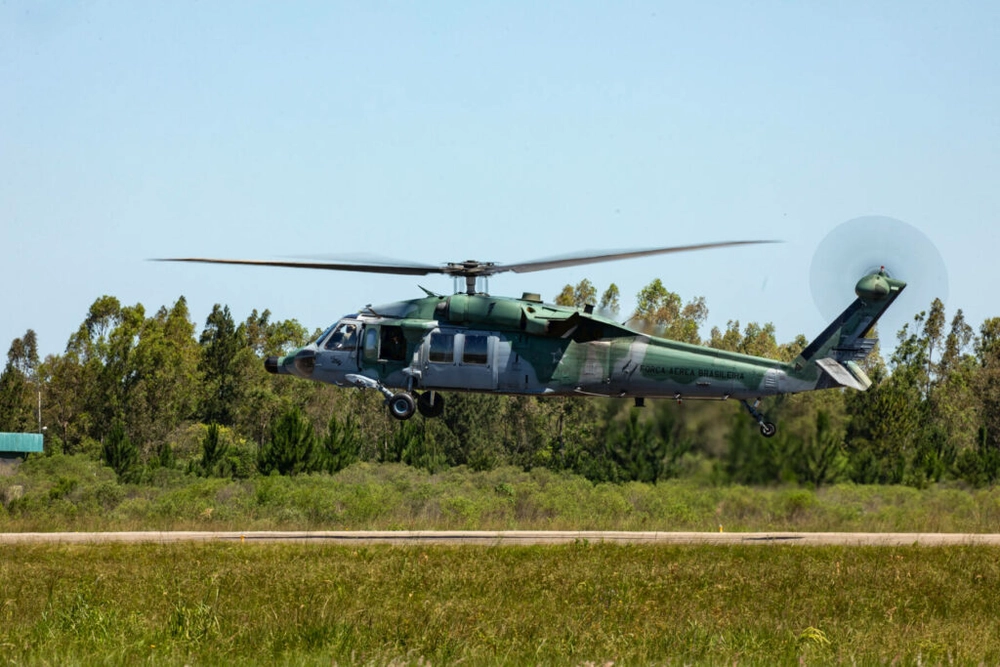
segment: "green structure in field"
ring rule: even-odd
[[[10,457],[17,456],[29,453],[39,453],[43,451],[43,435],[40,433],[12,433],[0,432],[0,457]]]

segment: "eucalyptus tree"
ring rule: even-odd
[[[242,388],[239,382],[236,364],[236,357],[246,345],[244,330],[237,328],[228,307],[216,303],[207,319],[199,340],[201,351],[199,369],[203,377],[203,393],[200,415],[204,422],[230,426],[234,425],[236,405],[241,396]]]
[[[701,343],[700,328],[707,318],[708,310],[704,297],[697,297],[684,304],[681,298],[678,294],[667,289],[658,277],[641,289],[636,295],[637,303],[632,319],[645,323],[656,334],[672,340],[695,344]]]
[[[575,286],[565,285],[560,293],[555,300],[555,305],[570,306],[581,308],[589,304],[594,305],[596,301],[597,290],[588,279],[583,279]]]
[[[161,307],[153,317],[144,320],[135,345],[122,371],[130,384],[126,401],[129,432],[147,455],[164,443],[171,432],[196,416],[198,393],[201,379],[198,371],[199,351],[194,336],[194,325],[190,318],[186,300],[181,296],[171,308]]]
[[[313,383],[294,382],[293,378],[267,373],[261,360],[268,355],[282,355],[292,349],[305,344],[309,335],[307,329],[294,320],[272,321],[269,309],[259,312],[255,309],[235,330],[241,345],[232,356],[228,365],[229,381],[235,383],[238,391],[233,392],[229,412],[236,430],[261,444],[267,439],[271,424],[295,405],[301,407],[317,432],[324,427],[331,414],[331,396],[335,393],[335,388]]]
[[[978,373],[977,390],[982,399],[982,408],[981,423],[985,433],[983,440],[986,446],[1000,448],[1000,317],[994,317],[985,321],[980,328],[980,336],[976,346],[976,352],[980,365]]]
[[[34,431],[40,428],[38,410],[41,389],[36,334],[29,328],[23,337],[14,339],[11,344],[7,357],[7,362],[0,376],[0,431],[9,431],[13,432]]]
[[[607,289],[603,292],[598,305],[601,311],[608,314],[611,317],[617,317],[620,310],[620,291],[618,287],[615,283],[611,283]]]

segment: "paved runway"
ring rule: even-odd
[[[773,533],[547,531],[223,531],[214,532],[183,531],[148,531],[89,533],[62,532],[44,533],[0,533],[0,544],[48,543],[65,544],[213,542],[267,542],[366,545],[384,544],[399,545],[443,544],[452,545],[531,545],[582,542],[597,543],[687,545],[701,544],[726,545],[740,544],[769,545],[782,544],[789,545],[894,546],[919,544],[925,546],[966,545],[1000,546],[1000,534],[916,533]]]

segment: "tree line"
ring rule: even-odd
[[[781,427],[776,438],[764,439],[736,402],[653,402],[643,409],[618,399],[449,394],[443,418],[397,422],[388,416],[378,392],[362,392],[266,373],[260,358],[286,353],[316,336],[294,320],[273,321],[267,309],[236,321],[226,306],[216,305],[198,333],[183,298],[149,316],[141,304],[128,307],[109,295],[96,300],[62,353],[40,360],[33,330],[12,342],[0,381],[0,431],[45,431],[45,452],[98,456],[125,481],[142,483],[158,467],[181,468],[193,475],[245,478],[256,475],[336,472],[355,461],[400,462],[434,471],[453,465],[484,469],[505,465],[573,471],[595,482],[656,481],[679,476],[695,476],[721,483],[823,485],[840,481],[921,486],[952,479],[976,486],[994,484],[1000,476],[1000,318],[990,318],[975,331],[958,309],[949,322],[939,299],[897,333],[898,343],[887,361],[876,348],[865,364],[874,385],[866,392],[831,390],[771,399],[764,408]],[[803,335],[779,345],[772,324],[729,322],[701,337],[709,309],[701,296],[686,302],[656,279],[640,291],[630,320],[635,327],[684,342],[791,361],[807,343]],[[586,280],[565,287],[554,299],[561,305],[597,304],[602,311],[618,314],[620,293],[614,283],[601,293]]]

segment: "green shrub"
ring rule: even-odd
[[[211,423],[208,426],[205,436],[202,440],[201,447],[202,454],[199,464],[201,473],[205,475],[218,475],[220,472],[220,466],[228,452],[228,444],[224,439],[220,437],[220,426],[216,423]]]
[[[349,414],[342,423],[335,415],[329,419],[327,435],[323,438],[323,446],[320,456],[319,468],[330,473],[336,473],[357,461],[361,450],[361,440],[359,431],[355,425],[353,415]]]
[[[282,416],[271,428],[270,441],[260,448],[258,456],[258,468],[261,474],[267,475],[273,472],[283,475],[294,475],[312,470],[317,462],[316,440],[311,423],[306,418],[297,406]]]
[[[138,449],[126,435],[124,427],[120,422],[116,422],[106,436],[102,448],[102,459],[109,467],[113,469],[119,478],[124,481],[135,478],[138,474],[139,454]]]
[[[68,495],[76,489],[80,482],[76,478],[66,477],[60,477],[55,485],[49,491],[49,498],[55,500],[60,499]]]

